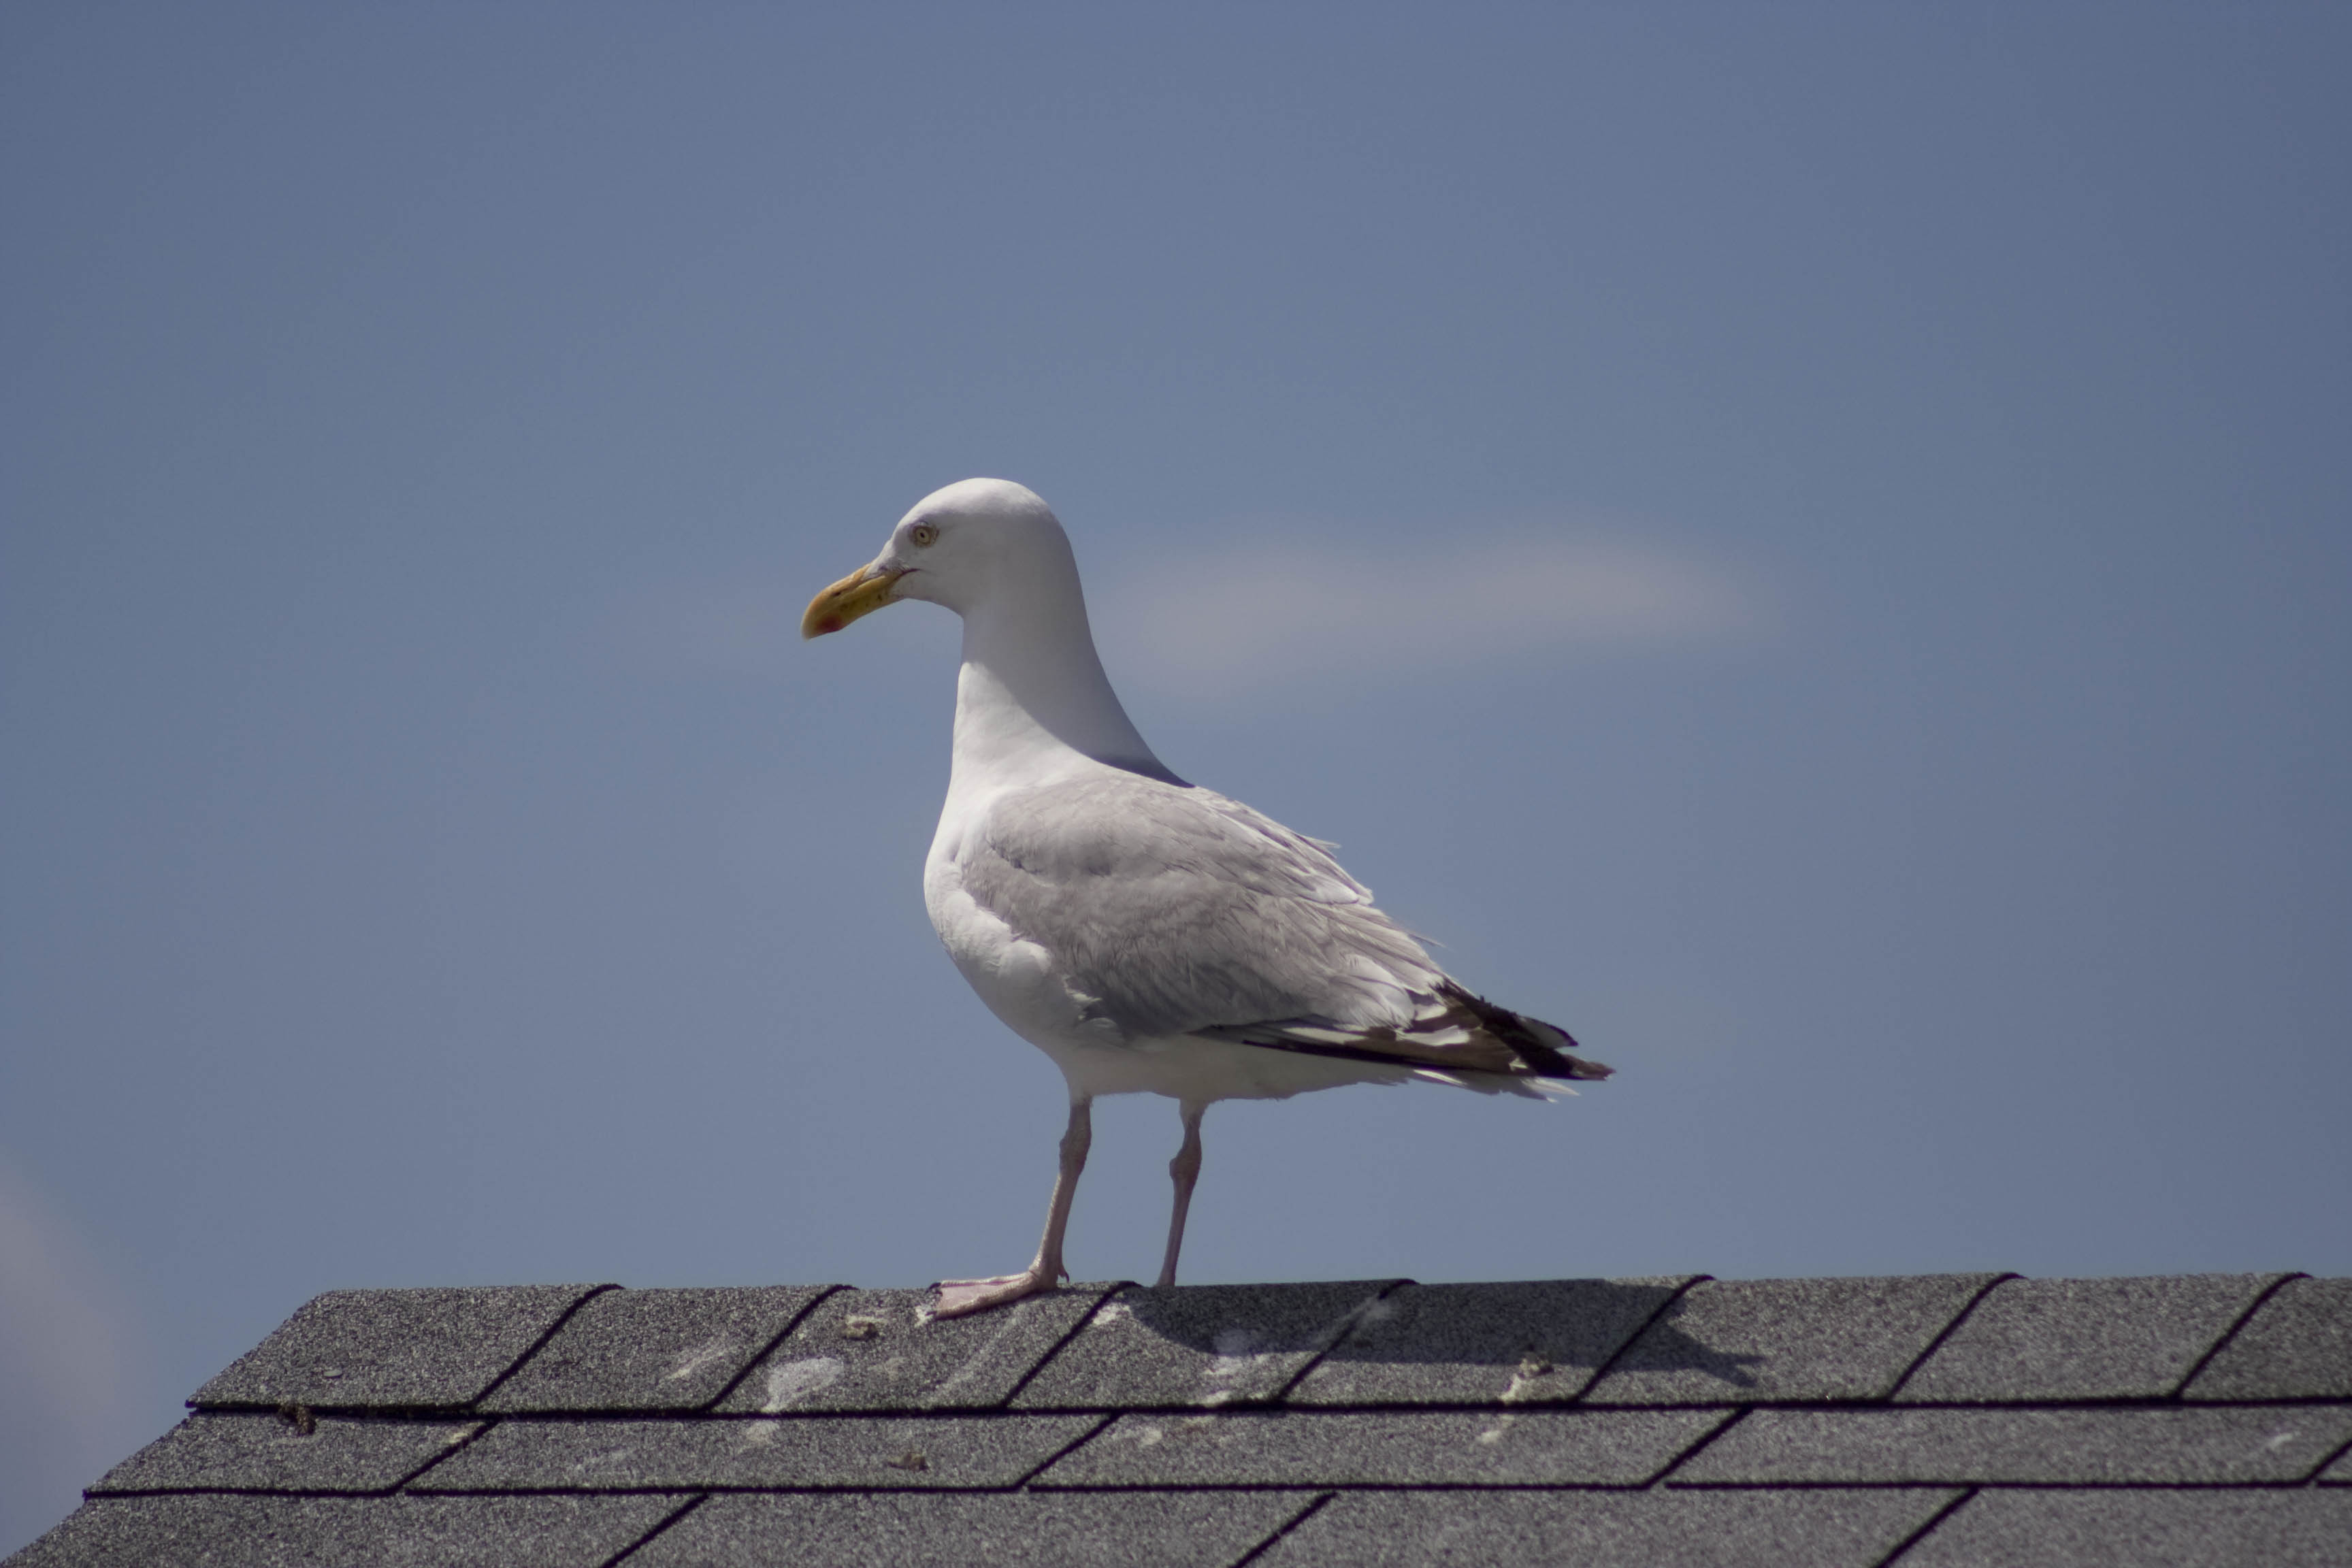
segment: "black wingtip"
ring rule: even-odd
[[[1570,1048],[1578,1047],[1574,1037],[1558,1026],[1526,1016],[1481,998],[1449,982],[1442,987],[1443,994],[1472,1013],[1488,1032],[1507,1046],[1534,1075],[1554,1079],[1596,1080],[1611,1078],[1614,1069],[1603,1064],[1579,1058],[1543,1037],[1548,1032]]]

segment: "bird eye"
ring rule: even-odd
[[[929,523],[919,523],[910,529],[908,536],[911,542],[919,547],[928,547],[937,541],[939,530]]]

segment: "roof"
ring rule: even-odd
[[[102,1564],[252,1563],[564,1565],[1018,1563],[1352,1565],[1433,1562],[1790,1565],[2344,1563],[2352,1547],[2352,1280],[2265,1275],[2068,1279],[1961,1276],[1733,1281],[1690,1278],[1428,1286],[1395,1281],[1179,1288],[1080,1286],[969,1319],[928,1321],[925,1291],[809,1288],[637,1290],[586,1286],[342,1291],[320,1296],[195,1394],[187,1420],[101,1479],[75,1514],[9,1562],[23,1568]]]

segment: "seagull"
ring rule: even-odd
[[[1201,1121],[1214,1100],[1279,1098],[1349,1084],[1429,1080],[1486,1092],[1550,1098],[1612,1069],[1579,1057],[1566,1030],[1486,1001],[1452,980],[1318,841],[1170,771],[1142,740],[1110,686],[1094,645],[1075,556],[1064,528],[1038,494],[1008,480],[972,478],[935,491],[908,510],[874,561],[817,594],[802,620],[805,639],[831,634],[896,601],[922,600],[955,611],[964,622],[949,787],[923,875],[927,910],[952,961],[991,1012],[1062,1069],[1070,1102],[1043,1240],[1034,1262],[1016,1275],[940,1283],[934,1316],[961,1316],[1055,1289],[1065,1279],[1064,1232],[1091,1141],[1090,1107],[1097,1096],[1150,1091],[1177,1100],[1183,1128],[1160,1286],[1171,1286],[1202,1159]]]

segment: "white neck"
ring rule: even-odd
[[[1171,778],[1130,721],[1104,673],[1093,640],[1074,564],[1066,572],[1050,571],[998,584],[998,591],[963,610],[963,654],[954,725],[950,795],[982,779],[992,784],[1044,782],[1083,766],[1082,759]]]

